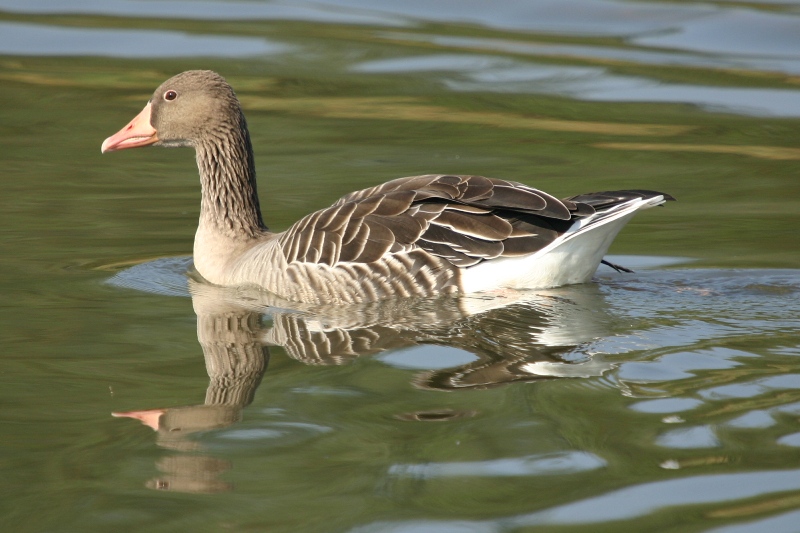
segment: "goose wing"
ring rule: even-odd
[[[371,263],[388,254],[406,253],[419,248],[458,267],[468,267],[489,259],[530,254],[548,245],[570,228],[575,218],[594,215],[596,211],[641,195],[642,191],[619,191],[578,196],[562,200],[523,184],[480,176],[425,175],[397,179],[378,186],[350,193],[329,207],[304,217],[280,236],[279,244],[287,262],[313,263],[334,266],[342,262]]]

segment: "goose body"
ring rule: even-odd
[[[233,90],[221,76],[209,71],[188,71],[167,80],[155,92],[143,111],[120,131],[103,142],[102,152],[151,145],[195,147],[202,188],[200,217],[194,245],[194,262],[197,272],[209,282],[222,286],[257,285],[288,300],[312,303],[359,303],[394,297],[478,292],[503,288],[544,288],[589,281],[618,232],[638,210],[658,205],[672,199],[668,194],[644,190],[609,191],[579,195],[562,200],[518,182],[470,175],[426,175],[402,178],[346,195],[331,206],[304,217],[281,234],[268,231],[262,220],[257,192],[252,148],[244,116]]]

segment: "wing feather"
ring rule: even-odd
[[[433,222],[435,225],[447,227],[462,234],[481,239],[492,240],[502,240],[508,237],[512,231],[512,226],[508,221],[498,216],[491,214],[481,215],[462,213],[448,209],[445,209]]]
[[[501,255],[504,249],[502,241],[492,241],[473,238],[462,233],[441,226],[431,225],[422,237],[427,241],[446,245],[456,251],[469,256],[484,259],[491,259]]]
[[[557,239],[573,225],[575,219],[594,215],[635,198],[653,198],[662,193],[641,190],[609,191],[579,195],[560,200],[548,194],[518,182],[468,175],[424,175],[392,180],[381,185],[345,195],[330,207],[308,215],[279,236],[279,245],[287,262],[318,263],[334,266],[341,263],[356,264],[373,263],[390,254],[419,253],[423,250],[429,254],[446,260],[456,267],[468,267],[496,257],[511,257],[534,253]]]

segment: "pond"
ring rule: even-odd
[[[591,0],[421,1],[330,0],[293,2],[201,0],[0,0],[0,180],[2,335],[0,454],[0,523],[8,531],[226,531],[432,533],[554,531],[796,532],[800,517],[800,286],[800,4],[793,2],[676,2]],[[634,270],[623,274],[601,266],[592,283],[552,289],[346,307],[289,308],[265,292],[209,286],[191,273],[192,244],[199,210],[197,170],[191,150],[143,149],[100,155],[100,143],[134,117],[160,83],[177,72],[199,68],[217,70],[233,85],[243,104],[252,134],[265,221],[275,231],[353,191],[402,176],[430,173],[478,174],[523,182],[561,197],[616,188],[666,191],[679,201],[637,215],[614,242],[609,259]]]

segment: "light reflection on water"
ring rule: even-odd
[[[473,53],[475,48],[523,54],[533,59],[557,56],[565,59],[592,62],[609,60],[651,65],[657,64],[797,74],[800,49],[800,15],[737,8],[733,9],[704,5],[570,1],[572,10],[560,3],[536,2],[513,2],[499,9],[477,2],[466,4],[417,2],[372,6],[356,0],[294,5],[266,2],[138,2],[131,0],[104,2],[85,0],[68,6],[42,2],[0,1],[0,9],[33,13],[70,13],[223,19],[227,17],[272,20],[314,20],[327,23],[367,23],[385,26],[405,26],[408,20],[476,22],[489,27],[585,35],[626,35],[629,48],[547,44],[406,33],[383,33],[387,39],[396,41],[425,41],[460,50],[459,54],[437,54],[361,62],[350,66],[351,72],[403,74],[436,71],[441,83],[450,90],[550,94],[590,101],[688,103],[711,111],[760,116],[800,117],[800,91],[790,88],[713,86],[667,82],[656,78],[621,75],[604,66],[570,65],[555,66]],[[15,55],[96,55],[116,57],[246,57],[288,52],[287,45],[251,37],[189,35],[170,31],[67,28],[18,23],[0,23],[0,53]]]
[[[501,52],[544,58],[578,59],[592,61],[621,61],[633,64],[668,66],[701,67],[716,69],[743,69],[748,71],[781,72],[788,74],[800,74],[800,62],[797,51],[787,55],[779,54],[765,54],[756,56],[734,53],[709,54],[697,53],[693,50],[666,50],[641,46],[633,47],[625,47],[608,45],[592,46],[569,44],[539,43],[523,40],[455,36],[415,33],[390,32],[379,33],[385,39],[395,41],[413,41],[426,42],[453,49],[473,52],[477,50]],[[445,66],[440,66],[441,70],[450,70]]]
[[[9,522],[15,531],[123,529],[157,531],[279,530],[283,531],[494,532],[556,527],[637,531],[793,532],[797,529],[800,384],[798,376],[800,271],[753,266],[797,267],[797,85],[800,51],[796,2],[692,3],[590,1],[269,1],[0,0],[0,66],[5,100],[0,157],[6,194],[1,195],[4,306],[2,375],[5,424],[0,425]],[[228,74],[245,103],[262,169],[283,179],[268,181],[262,192],[277,228],[359,186],[418,171],[476,172],[522,180],[564,194],[615,187],[663,188],[681,200],[669,209],[635,220],[618,241],[625,250],[697,257],[696,264],[665,258],[613,258],[638,271],[631,276],[600,270],[597,284],[526,294],[350,309],[298,309],[247,291],[220,291],[187,283],[190,245],[197,191],[188,153],[133,153],[134,168],[98,155],[98,145],[134,90],[144,98],[169,73],[203,66]],[[94,266],[173,256],[110,275]],[[740,268],[702,268],[711,261]],[[144,423],[109,418],[112,411]]]
[[[621,102],[670,102],[696,104],[712,111],[768,116],[800,117],[800,91],[785,89],[762,89],[715,87],[665,83],[646,78],[614,75],[607,68],[543,65],[487,56],[446,54],[448,55],[430,55],[365,62],[353,67],[354,72],[403,74],[425,72],[437,72],[442,83],[450,89],[460,91],[488,91],[564,95],[583,100]],[[450,77],[453,72],[458,74],[458,78]]]
[[[192,35],[188,33],[150,30],[77,28],[71,28],[33,24],[0,22],[0,54],[31,56],[101,56],[125,58],[163,58],[186,57],[243,57],[268,55],[288,52],[290,47],[283,44],[271,42],[266,39],[230,36]]]
[[[795,12],[783,13],[760,12],[754,9],[720,9],[713,17],[704,17],[683,23],[672,31],[637,37],[631,41],[640,45],[728,56],[788,58],[796,60],[800,49],[800,19]]]
[[[371,24],[383,26],[404,26],[401,18],[382,16],[376,12],[352,11],[345,9],[330,9],[319,3],[304,4],[299,2],[294,3],[246,1],[162,0],[155,1],[145,0],[72,0],[68,2],[54,2],[50,0],[0,0],[0,10],[16,13],[101,15],[107,16],[205,20],[296,20],[329,23],[352,24]]]
[[[411,465],[393,465],[389,470],[389,474],[400,476],[420,478],[481,476],[486,477],[506,477],[552,475],[556,474],[562,475],[605,467],[607,463],[595,455],[583,452],[561,452],[557,453],[525,457],[470,462],[466,463],[455,462],[443,463],[431,463]]]
[[[511,516],[488,521],[411,521],[394,523],[385,522],[354,528],[353,533],[413,533],[425,531],[448,532],[472,532],[489,533],[512,530],[522,527],[551,525],[598,524],[625,520],[654,513],[660,510],[683,505],[697,505],[705,503],[718,503],[745,499],[767,493],[776,493],[800,490],[800,470],[785,470],[699,476],[655,482],[630,487],[596,497],[526,515]],[[745,529],[750,532],[759,529]]]

